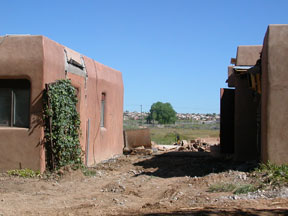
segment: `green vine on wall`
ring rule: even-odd
[[[43,114],[45,138],[46,160],[47,169],[54,170],[67,165],[82,165],[82,151],[79,140],[80,128],[80,118],[76,108],[77,102],[78,102],[75,88],[71,84],[71,80],[60,80],[55,83],[47,84],[44,92],[43,99],[44,110]]]

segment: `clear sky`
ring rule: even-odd
[[[236,50],[238,45],[255,45],[262,44],[268,24],[288,24],[288,0],[243,0],[239,1],[223,0],[101,0],[68,0],[24,0],[3,0],[0,5],[1,9],[0,18],[0,35],[11,34],[21,34],[44,35],[54,40],[104,64],[121,71],[123,76],[125,92],[124,99],[124,110],[134,111],[140,111],[140,105],[144,106],[142,111],[149,111],[151,104],[158,101],[165,102],[170,102],[177,112],[219,113],[219,101],[220,87],[226,87],[227,69],[231,57],[236,57]]]

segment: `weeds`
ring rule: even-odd
[[[36,178],[41,177],[40,171],[34,171],[30,169],[26,169],[28,168],[24,169],[19,169],[11,170],[7,171],[7,174],[11,176],[17,176],[25,178]]]
[[[288,165],[277,165],[270,162],[269,162],[265,164],[264,163],[260,164],[258,168],[253,171],[250,176],[252,176],[256,181],[252,184],[240,184],[220,183],[214,184],[209,187],[208,192],[232,192],[235,194],[245,194],[245,193],[257,191],[259,189],[266,189],[270,186],[274,187],[275,186],[279,186],[288,185]]]
[[[85,167],[86,168],[82,168],[82,171],[85,176],[96,176],[97,172],[94,170],[89,169]]]
[[[275,185],[286,184],[288,183],[288,166],[287,164],[281,165],[272,164],[272,163],[268,161],[266,164],[262,163],[259,168],[255,170],[256,175],[260,175],[263,182],[263,183],[275,186]]]
[[[231,191],[235,190],[236,186],[235,184],[227,183],[216,183],[218,184],[214,184],[209,187],[208,192],[233,192]]]
[[[195,130],[183,128],[179,128],[175,129],[171,128],[150,128],[150,130],[151,140],[154,141],[159,144],[172,144],[176,142],[176,138],[178,134],[179,135],[181,140],[192,140],[197,138],[212,137],[218,137],[219,135],[219,131],[215,130]]]
[[[255,186],[251,184],[242,184],[244,185],[240,185],[233,190],[233,193],[236,194],[247,194],[247,193],[256,191],[258,188]]]
[[[244,194],[249,192],[253,192],[257,190],[257,189],[258,188],[251,184],[242,184],[236,185],[238,184],[224,183],[216,183],[218,184],[214,184],[209,187],[208,192],[233,192],[233,194]]]
[[[144,127],[148,127],[150,130],[151,140],[159,144],[172,144],[176,142],[177,135],[179,135],[181,140],[192,140],[197,138],[214,137],[219,137],[219,129],[220,125],[216,122],[211,124],[204,124],[199,121],[178,120],[175,124],[161,125],[157,125],[153,126],[152,124],[145,124]],[[143,126],[139,120],[124,120],[123,125],[124,123],[124,129],[136,129]]]

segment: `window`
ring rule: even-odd
[[[104,93],[102,93],[101,98],[101,113],[100,126],[103,127],[104,127],[104,120],[105,114],[104,116],[105,112],[105,100],[106,94]]]
[[[30,81],[23,79],[0,79],[0,126],[17,127],[29,127],[30,111]]]

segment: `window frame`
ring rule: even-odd
[[[101,94],[100,110],[100,126],[101,128],[105,128],[105,115],[106,99],[106,94],[107,93],[103,92]]]
[[[8,105],[10,109],[9,118],[8,117],[9,120],[7,124],[0,124],[0,129],[1,127],[18,128],[30,128],[30,111],[31,107],[30,103],[31,93],[31,84],[29,80],[27,79],[0,79],[0,90],[3,90],[8,93],[9,101]],[[26,116],[24,117],[25,121],[21,124],[17,121],[22,118],[19,118],[18,120],[17,113],[20,114],[23,109],[17,109],[18,102],[21,101],[22,98],[18,100],[16,94],[20,92],[24,93],[27,89],[28,91],[25,96],[24,100],[27,106],[28,107],[25,107],[24,111]],[[23,114],[22,117],[23,119]]]

